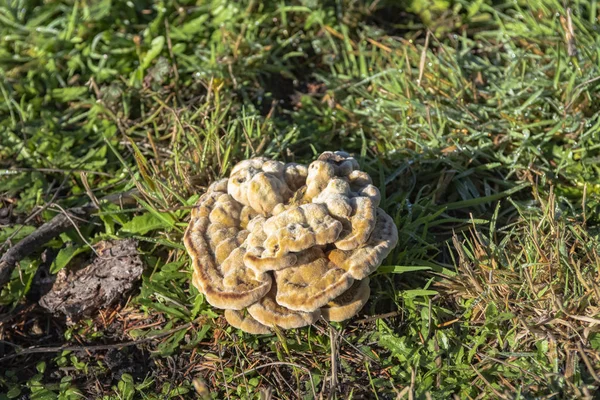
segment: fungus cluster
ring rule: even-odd
[[[225,317],[232,326],[254,334],[269,333],[272,327],[297,328],[312,324],[321,316],[330,321],[342,321],[354,316],[369,299],[369,275],[374,272],[397,243],[398,233],[393,219],[379,207],[380,194],[367,173],[359,170],[358,162],[346,152],[324,152],[308,166],[259,158],[242,161],[233,168],[229,178],[214,182],[194,207],[184,241],[193,262],[192,282],[213,307],[225,309]]]

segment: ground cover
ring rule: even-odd
[[[9,1],[0,5],[0,220],[1,254],[63,210],[89,203],[100,206],[75,229],[70,229],[19,261],[0,295],[0,398],[191,398],[198,389],[215,398],[306,398],[336,396],[340,398],[593,398],[599,386],[600,353],[599,220],[600,94],[600,27],[595,2],[519,1],[384,1],[135,1]],[[371,299],[359,316],[344,324],[326,324],[264,336],[245,335],[231,328],[190,284],[191,268],[181,240],[191,207],[209,183],[227,174],[237,161],[256,155],[306,163],[324,150],[351,151],[382,190],[382,207],[394,218],[401,236],[397,247],[371,279]],[[136,238],[146,267],[138,286],[122,301],[72,325],[37,306],[47,276],[85,262],[94,255],[93,246],[105,239]],[[134,191],[135,206],[103,201],[102,197]],[[42,345],[48,352],[26,350]]]

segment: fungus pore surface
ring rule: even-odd
[[[332,321],[343,321],[357,314],[369,298],[369,275],[377,269],[397,244],[398,232],[393,220],[380,206],[380,193],[368,174],[359,170],[359,164],[348,152],[324,152],[308,166],[271,160],[262,157],[245,160],[234,166],[229,177],[212,183],[192,210],[190,222],[184,236],[184,244],[192,260],[192,283],[205,297],[212,306],[226,310],[225,318],[233,326],[251,334],[267,334],[275,327],[284,329],[297,328],[312,324],[320,317]]]

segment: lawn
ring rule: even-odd
[[[564,399],[600,397],[600,20],[596,1],[518,0],[330,0],[240,0],[4,0],[0,5],[0,255],[56,216],[86,204],[87,214],[70,217],[68,228],[22,256],[0,287],[0,399],[337,398],[419,399],[532,398]],[[252,336],[233,329],[191,284],[191,265],[182,240],[192,207],[211,182],[228,174],[237,161],[260,155],[284,161],[308,162],[324,151],[342,149],[353,154],[381,190],[381,206],[396,220],[400,243],[371,278],[371,298],[358,316],[344,323],[318,322],[311,327]],[[77,321],[49,313],[37,303],[54,273],[79,267],[93,258],[99,241],[134,238],[145,269],[139,281],[116,303]],[[113,200],[123,194],[130,197],[128,204]]]

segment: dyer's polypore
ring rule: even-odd
[[[225,317],[232,326],[254,334],[268,333],[270,327],[297,328],[312,324],[321,316],[329,321],[342,321],[354,316],[369,299],[369,275],[375,271],[397,243],[398,233],[393,219],[379,207],[380,194],[368,174],[359,170],[358,162],[345,152],[326,152],[308,166],[259,158],[242,161],[233,168],[229,178],[214,182],[201,198],[192,212],[190,223],[184,237],[185,245],[193,261],[193,283],[213,307],[225,309]]]

